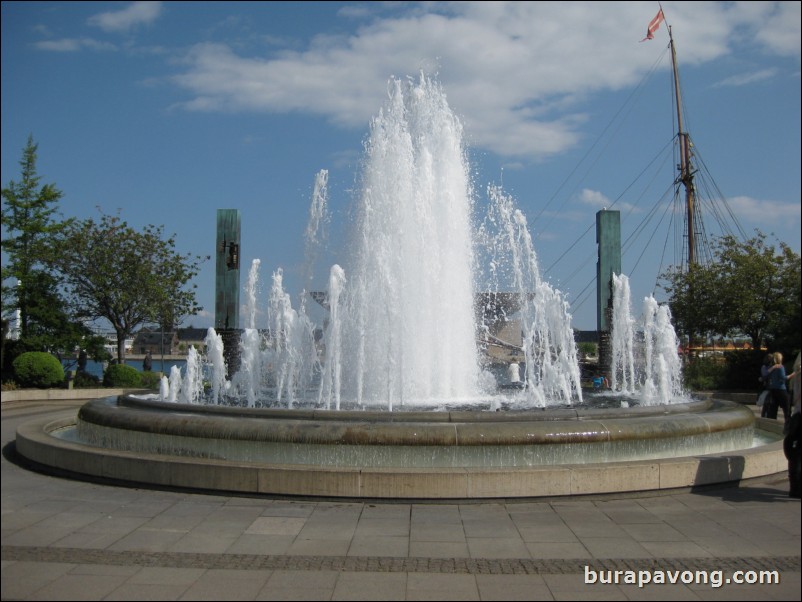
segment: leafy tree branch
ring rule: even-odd
[[[197,274],[202,260],[201,256],[183,255],[175,251],[175,240],[173,236],[165,238],[161,226],[148,225],[141,231],[135,230],[117,216],[102,215],[98,221],[91,219],[72,222],[57,239],[52,249],[51,263],[61,276],[64,289],[74,314],[84,320],[107,319],[117,334],[118,345],[117,358],[123,364],[125,357],[124,340],[140,326],[152,323],[173,326],[176,318],[197,313],[201,309],[196,302],[195,286],[189,283]]]

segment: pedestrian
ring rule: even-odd
[[[793,498],[800,498],[802,494],[802,386],[800,379],[800,354],[798,354],[794,363],[794,370],[791,381],[793,402],[792,406],[791,417],[787,424],[786,434],[784,440],[784,452],[788,462],[789,488],[789,496]]]
[[[143,361],[143,370],[146,371],[151,371],[152,367],[152,359],[151,352],[147,351],[146,355]]]
[[[598,374],[593,378],[593,385],[594,389],[609,389],[609,381],[604,375]]]
[[[758,397],[757,404],[761,409],[761,417],[766,417],[771,404],[770,400],[769,381],[769,370],[774,363],[773,354],[769,353],[764,357],[764,359],[760,369],[761,375],[758,380],[762,383],[763,388]]]
[[[786,382],[797,375],[795,373],[787,374],[782,363],[783,357],[780,352],[776,352],[773,356],[774,363],[769,370],[768,376],[770,395],[770,405],[766,417],[776,419],[779,409],[782,408],[785,422],[787,423],[790,417],[789,397]]]

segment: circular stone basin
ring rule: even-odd
[[[710,400],[664,406],[617,409],[571,409],[514,411],[390,412],[262,409],[177,404],[124,397],[88,401],[75,416],[22,425],[17,432],[17,448],[22,455],[42,464],[88,475],[161,485],[272,494],[388,498],[470,498],[531,497],[665,488],[745,478],[743,461],[717,456],[713,464],[703,458],[753,447],[755,418],[751,410],[733,402]],[[783,468],[773,465],[767,469],[777,473]]]

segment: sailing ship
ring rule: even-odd
[[[677,129],[675,143],[679,159],[677,165],[678,174],[675,179],[675,198],[678,204],[683,204],[685,246],[682,246],[684,252],[679,266],[684,271],[696,264],[708,264],[712,259],[709,237],[705,228],[704,216],[705,211],[716,219],[720,230],[726,234],[732,234],[742,239],[746,238],[737,218],[720,192],[707,171],[701,171],[695,159],[698,153],[685,126],[676,46],[671,25],[666,23],[669,39],[669,49],[671,61]],[[661,22],[665,21],[665,15],[661,6],[659,12],[649,25],[646,39],[652,39]],[[701,177],[712,184],[706,184],[705,189],[715,192],[705,199],[700,196],[696,180]]]
[[[685,111],[678,60],[677,46],[670,26],[661,7],[654,19],[650,22],[642,42],[655,39],[655,34],[664,22],[668,35],[667,53],[670,59],[673,124],[673,144],[665,146],[659,153],[666,151],[673,152],[672,164],[676,165],[672,186],[663,195],[643,192],[633,206],[645,197],[654,199],[654,206],[641,211],[642,221],[629,227],[630,234],[622,243],[622,256],[629,256],[628,273],[634,273],[645,255],[654,258],[660,231],[665,231],[664,256],[659,258],[659,266],[653,273],[654,292],[658,288],[662,273],[670,269],[686,271],[694,264],[706,265],[713,261],[713,244],[717,236],[731,235],[740,240],[748,239],[736,216],[708,170],[686,126]],[[557,273],[556,267],[560,264],[561,281],[566,284],[574,277],[584,273],[589,274],[588,283],[579,293],[572,295],[572,310],[575,311],[595,294],[595,273],[591,276],[585,268],[595,263],[596,256],[579,257],[569,253],[580,241],[576,241],[553,263],[544,270],[544,274]],[[613,202],[604,209],[616,209],[619,202],[635,190],[635,182],[653,177],[653,181],[665,180],[663,174],[656,171],[663,162],[658,155],[649,161],[647,165]],[[564,260],[573,258],[579,263],[575,269],[566,266]],[[609,149],[609,142],[602,144],[596,140],[592,149]],[[621,107],[613,119],[628,113],[631,107]],[[604,133],[617,131],[612,122],[604,128]],[[591,162],[596,160],[590,151],[581,160]],[[594,232],[591,225],[580,238]],[[644,78],[650,77],[657,69],[653,68]],[[631,103],[636,94],[626,100]],[[577,166],[572,174],[580,172]],[[664,228],[666,220],[671,222]]]

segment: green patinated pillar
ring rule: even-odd
[[[609,378],[612,362],[612,352],[610,338],[613,291],[613,274],[621,274],[621,245],[620,212],[605,209],[596,213],[596,240],[598,247],[597,274],[597,327],[599,338],[599,365],[603,373]]]
[[[239,320],[240,268],[240,211],[233,209],[218,209],[217,214],[216,274],[215,329],[223,339],[224,355],[228,368],[229,376],[237,372],[239,365],[239,343],[240,339]]]

